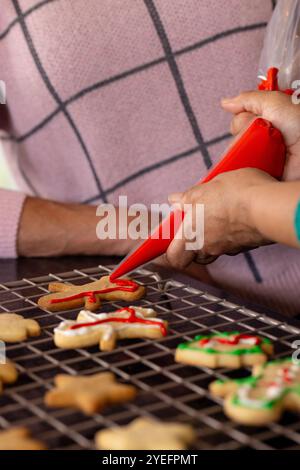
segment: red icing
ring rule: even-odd
[[[81,323],[74,325],[70,327],[71,330],[75,330],[83,327],[87,327],[94,326],[106,323],[118,322],[119,323],[137,323],[156,326],[159,326],[162,332],[163,336],[167,336],[167,331],[165,326],[163,322],[156,321],[144,319],[137,317],[134,308],[124,307],[124,308],[117,310],[116,313],[121,312],[125,310],[131,314],[127,318],[113,317],[93,322],[85,323]]]
[[[242,334],[236,334],[238,335],[233,335],[230,337],[221,337],[223,336],[217,337],[204,338],[198,342],[200,346],[204,346],[212,340],[213,340],[221,344],[232,345],[238,345],[241,340],[246,339],[254,339],[255,341],[254,345],[258,345],[261,343],[261,339],[258,337],[252,335]]]
[[[51,299],[50,302],[51,304],[58,303],[66,302],[87,297],[87,300],[91,303],[96,303],[96,294],[103,294],[117,291],[130,292],[134,292],[140,287],[137,283],[133,281],[125,279],[121,279],[115,281],[116,286],[103,289],[99,290],[89,291],[85,291],[69,296],[62,298]]]
[[[282,370],[283,381],[286,383],[292,383],[293,381],[293,377],[292,377],[290,369],[288,367],[284,367]]]

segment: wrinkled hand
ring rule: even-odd
[[[282,132],[287,148],[287,160],[283,180],[294,180],[300,178],[300,105],[292,104],[292,97],[281,92],[259,91],[251,91],[242,93],[234,98],[226,98],[222,100],[222,107],[226,110],[234,114],[231,125],[231,131],[233,135],[236,135],[246,128],[255,117],[260,116],[270,121],[277,128]]]
[[[250,168],[224,173],[219,175],[209,182],[192,187],[184,193],[171,194],[169,198],[170,203],[183,209],[185,204],[190,204],[192,208],[189,217],[185,216],[184,223],[190,224],[193,231],[200,224],[196,219],[197,215],[194,209],[197,203],[204,204],[204,246],[198,250],[187,250],[186,242],[190,241],[185,238],[173,240],[166,253],[169,264],[178,269],[185,268],[195,261],[201,264],[207,264],[223,254],[236,254],[243,250],[260,246],[268,243],[256,229],[251,218],[251,199],[249,190],[255,194],[255,187],[276,182],[277,181],[262,171]]]

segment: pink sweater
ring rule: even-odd
[[[6,81],[8,106],[0,106],[1,135],[7,159],[21,192],[0,190],[0,257],[15,257],[18,222],[26,194],[67,202],[98,203],[105,201],[117,203],[119,194],[126,194],[130,202],[165,202],[169,193],[187,188],[206,174],[208,167],[217,162],[228,143],[229,116],[220,109],[220,97],[234,95],[243,89],[253,89],[256,85],[256,72],[266,24],[272,12],[272,0],[125,0],[1,0],[0,27],[0,79]],[[271,246],[234,258],[224,256],[209,267],[211,274],[221,285],[292,313],[298,308],[299,251],[277,246]]]

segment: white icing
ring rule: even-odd
[[[296,379],[297,375],[300,371],[300,366],[296,364],[291,364],[289,365],[285,365],[281,368],[277,369],[276,374],[270,385],[266,387],[266,394],[265,398],[257,399],[251,398],[250,394],[253,389],[250,384],[246,384],[240,387],[237,392],[237,396],[241,404],[251,408],[261,408],[266,401],[278,399],[282,394],[289,384],[283,379],[287,378],[290,382]]]
[[[153,309],[147,308],[129,306],[134,309],[137,318],[145,319],[155,322],[159,324],[124,323],[113,322],[109,324],[109,322],[101,324],[81,327],[76,329],[71,329],[71,327],[82,323],[92,323],[101,320],[105,320],[111,318],[116,318],[116,312],[104,313],[96,314],[89,311],[83,310],[79,313],[80,320],[75,321],[67,320],[62,322],[54,329],[54,333],[66,336],[79,336],[88,334],[96,330],[105,330],[105,334],[109,339],[113,331],[118,331],[130,328],[160,328],[160,324],[163,323],[163,320],[155,317],[149,317],[150,314],[155,315],[157,314]],[[130,315],[128,311],[124,309],[119,311],[118,313],[124,313]]]
[[[243,345],[254,346],[256,343],[256,338],[254,337],[252,338],[241,338],[238,342],[237,344],[232,344],[232,346],[238,346]],[[204,346],[204,350],[206,348],[211,348],[215,349],[218,345],[219,346],[223,344],[217,340],[219,339],[216,337],[215,338],[211,338]],[[228,339],[229,341],[234,339],[236,335],[231,335],[224,339]]]

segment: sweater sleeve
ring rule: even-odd
[[[25,193],[4,189],[0,189],[0,258],[13,258],[17,257],[17,235],[20,217],[22,212],[23,205],[26,197]]]

